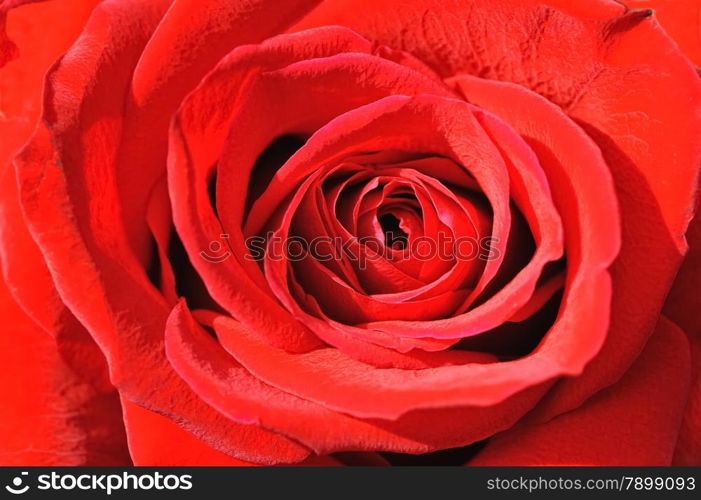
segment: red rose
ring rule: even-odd
[[[614,0],[475,0],[394,2],[387,0],[206,0],[118,0],[33,2],[1,0],[0,71],[3,178],[1,200],[4,334],[0,350],[0,392],[6,410],[0,422],[0,460],[6,464],[403,464],[419,453],[422,463],[439,463],[437,451],[452,449],[453,460],[471,464],[569,464],[648,465],[701,463],[698,293],[701,237],[692,220],[701,155],[701,84],[692,64],[645,8],[627,8]],[[699,25],[676,13],[697,7],[681,2],[659,10],[673,34]],[[682,48],[699,62],[699,39],[681,34]]]

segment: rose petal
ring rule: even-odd
[[[624,4],[631,8],[644,9],[652,9],[656,18],[664,29],[677,44],[683,53],[697,66],[701,66],[701,5],[694,0],[623,0]]]
[[[115,175],[129,242],[144,263],[150,248],[149,235],[141,215],[153,186],[163,174],[167,152],[167,133],[171,118],[185,96],[224,55],[239,45],[259,42],[282,31],[318,4],[320,0],[290,0],[282,5],[274,0],[201,0],[194,3],[188,0],[168,0],[169,8],[150,37],[137,62],[123,74],[133,77],[126,101],[123,94],[115,95],[123,107],[121,142]]]
[[[701,466],[701,366],[701,335],[690,336],[692,367],[692,376],[691,385],[673,459],[672,464],[680,466]]]
[[[92,340],[79,324],[67,325],[74,331],[61,334],[58,340],[48,335],[19,308],[0,279],[0,310],[3,320],[3,333],[0,337],[0,398],[3,402],[0,421],[0,464],[21,466],[35,465],[52,466],[76,465],[85,466],[123,466],[131,464],[127,451],[123,425],[121,421],[119,400],[113,388],[107,387],[100,379],[106,371],[104,359],[96,350]],[[93,360],[95,353],[99,357],[97,365]]]
[[[656,332],[651,338],[642,355],[618,383],[594,396],[581,407],[545,423],[532,425],[519,425],[491,439],[485,448],[469,465],[481,466],[510,465],[580,465],[635,466],[670,465],[689,385],[690,362],[688,344],[683,332],[674,324],[662,317]]]
[[[247,253],[240,227],[249,172],[258,154],[284,130],[270,130],[290,125],[281,120],[285,116],[295,120],[305,117],[294,112],[284,114],[280,106],[275,105],[275,114],[281,118],[275,122],[257,123],[268,115],[259,107],[264,103],[270,106],[270,99],[281,96],[279,91],[268,95],[265,87],[257,85],[256,92],[265,94],[260,97],[250,95],[252,91],[245,92],[243,102],[238,104],[240,78],[247,73],[294,62],[297,57],[331,55],[356,47],[353,51],[371,50],[370,44],[348,30],[337,28],[322,30],[273,39],[260,46],[235,51],[208,78],[196,93],[192,94],[181,111],[172,134],[170,161],[171,185],[175,223],[194,264],[216,300],[250,327],[269,337],[270,341],[291,350],[302,351],[319,344],[318,340],[273,301],[259,268],[242,256]],[[338,67],[359,71],[358,65],[346,63],[359,60],[373,63],[375,68],[368,76],[366,85],[372,90],[375,78],[386,80],[385,86],[396,84],[380,70],[390,69],[406,76],[401,85],[414,88],[434,88],[446,94],[451,92],[441,85],[390,62],[355,53],[342,56],[337,65],[319,65],[334,82],[339,80]],[[231,222],[224,227],[234,254],[241,257],[214,264],[199,257],[200,252],[223,231],[211,208],[206,189],[212,166],[218,154],[222,154],[217,186],[221,193],[217,198],[222,219]],[[221,151],[232,112],[257,122],[246,122],[247,141],[231,141],[229,151]],[[337,111],[327,108],[318,110],[308,107],[302,111],[299,99],[282,99],[280,104],[308,114],[322,111],[329,116],[325,121],[357,103],[336,99]],[[299,77],[290,81],[299,85],[304,78],[303,68],[293,65]],[[227,116],[219,116],[210,112],[215,102],[217,109],[227,109]],[[252,116],[242,110],[242,104],[256,108]],[[271,73],[269,78],[288,80],[288,76]],[[380,96],[388,93],[388,88],[373,90]],[[229,161],[235,161],[247,167],[224,165]],[[361,100],[373,98],[361,93]],[[306,91],[303,95],[314,95]]]
[[[256,465],[249,462],[238,460],[211,447],[176,425],[172,420],[140,407],[123,398],[122,403],[123,413],[129,444],[129,452],[135,466],[239,466]]]
[[[674,465],[701,465],[701,296],[698,292],[698,287],[701,282],[701,217],[698,213],[692,222],[686,236],[689,244],[689,251],[681,267],[665,304],[664,313],[684,329],[688,336],[691,344],[692,360],[692,385],[674,459]]]
[[[573,279],[573,273],[581,272],[579,258],[602,259],[608,263],[617,250],[620,230],[615,217],[618,209],[607,165],[603,161],[600,152],[589,138],[555,106],[536,94],[522,87],[505,82],[494,82],[466,76],[454,79],[470,100],[490,110],[508,122],[525,138],[538,154],[549,177],[553,195],[566,228],[568,281]],[[574,407],[591,394],[587,392],[605,386],[609,377],[615,376],[626,357],[636,353],[633,334],[619,332],[622,327],[628,332],[627,324],[609,330],[607,354],[599,355],[597,365],[588,365],[587,372],[597,385],[585,390],[578,388],[576,382],[566,381],[557,388],[558,393],[537,409],[545,415],[557,414],[567,407]],[[596,345],[601,346],[606,331],[602,330]],[[583,161],[587,164],[588,170],[577,168]],[[582,273],[577,281],[589,279]],[[581,312],[579,321],[590,313]],[[612,320],[618,322],[622,319],[614,315]],[[593,340],[591,330],[587,336]]]
[[[494,179],[495,165],[505,165],[499,152],[487,136],[478,120],[483,119],[488,123],[492,119],[482,115],[480,111],[456,100],[425,96],[406,98],[395,96],[349,112],[334,120],[319,130],[287,163],[261,199],[273,206],[289,196],[304,178],[314,172],[319,172],[319,165],[332,163],[353,151],[383,148],[402,148],[409,151],[429,151],[469,164],[479,182],[485,183],[493,200],[500,207],[495,217],[503,216],[508,210],[504,199],[505,171],[500,179],[502,186]],[[547,190],[543,188],[544,178],[534,182],[532,175],[529,180],[530,188],[544,199],[539,202],[542,213],[536,222],[538,231],[543,231],[542,243],[530,264],[491,300],[466,314],[445,320],[415,323],[406,321],[368,323],[358,334],[373,335],[376,341],[383,337],[388,338],[379,345],[397,347],[398,338],[405,342],[402,351],[414,345],[407,339],[416,338],[456,339],[483,332],[502,323],[527,301],[545,263],[561,256],[561,237],[559,219],[548,199]],[[287,274],[283,261],[271,262],[269,258],[266,263],[276,275],[270,283],[279,300],[285,301]],[[428,120],[441,125],[441,130],[451,130],[445,137],[441,131],[426,130],[424,124]],[[514,174],[514,196],[521,199],[524,193],[518,190],[518,174]],[[280,241],[286,241],[285,221],[278,235]],[[489,133],[505,133],[492,124]],[[401,129],[395,131],[397,123],[402,123]],[[526,176],[526,171],[521,165],[522,175]],[[528,151],[524,142],[519,146]],[[333,343],[326,335],[323,340]],[[266,270],[269,280],[273,278]]]
[[[182,302],[170,316],[167,334],[167,349],[170,360],[181,375],[212,405],[233,420],[244,422],[253,422],[292,437],[309,446],[319,453],[325,453],[342,450],[388,450],[411,453],[417,453],[467,444],[481,439],[498,429],[508,426],[533,405],[547,386],[534,387],[499,405],[485,408],[455,408],[430,410],[411,413],[395,421],[366,420],[333,411],[323,404],[319,404],[279,390],[261,381],[230,357],[214,340],[195,324]],[[222,317],[214,323],[218,331],[231,337],[248,336],[241,323]],[[366,393],[365,398],[374,399],[378,394]],[[339,366],[339,375],[343,375],[343,368]]]
[[[698,212],[689,227],[686,237],[689,246],[689,250],[684,259],[667,298],[663,313],[685,330],[690,336],[695,337],[701,336],[701,296],[698,292],[698,287],[701,282],[701,190],[697,202]]]
[[[346,373],[356,369],[364,372],[359,378],[369,386],[350,386],[333,393],[336,409],[358,415],[396,415],[424,405],[493,404],[524,388],[565,373],[578,374],[598,350],[608,327],[610,283],[606,269],[617,252],[617,221],[605,208],[613,206],[612,188],[599,179],[595,185],[583,184],[581,191],[574,193],[568,189],[560,190],[561,203],[595,203],[598,211],[581,211],[570,206],[568,212],[572,223],[584,227],[588,231],[610,229],[614,237],[606,240],[581,240],[575,231],[568,233],[572,273],[561,316],[535,352],[517,361],[487,365],[448,367],[426,370],[407,381],[398,371],[396,381],[386,379],[393,370],[375,370],[355,364],[336,351],[318,350],[307,354],[312,357],[320,355],[337,356],[333,361],[312,362],[303,355],[290,357],[302,365],[294,372],[301,373],[312,367],[314,383],[289,377],[283,380],[269,371],[271,366],[296,362],[270,358],[277,355],[248,347],[244,362],[240,340],[222,337],[222,342],[248,369],[271,384],[307,398],[330,404],[321,393],[309,394],[319,388],[318,382],[335,376],[326,369],[342,362]],[[441,115],[424,115],[435,106],[437,110],[449,109],[455,114],[460,102],[425,96],[413,98],[395,96],[346,114],[316,134],[286,166],[293,173],[294,162],[318,165],[313,159],[316,153],[325,159],[340,155],[329,154],[321,144],[329,143],[343,152],[343,140],[353,147],[374,150],[373,142],[380,134],[385,145],[391,145],[392,136],[386,133],[396,121],[402,123],[404,135],[411,131],[415,119],[420,125]],[[359,348],[353,344],[352,336],[379,343],[398,337],[382,336],[384,332],[335,325],[306,316],[300,316],[325,341],[345,351],[351,346],[356,356]],[[538,112],[561,130],[565,141],[561,146],[582,142],[577,151],[607,173],[596,148],[556,108],[544,102],[546,106]],[[546,157],[548,174],[560,179],[576,175],[554,160]],[[401,392],[396,399],[386,394],[372,405],[359,394],[375,393],[377,386]],[[422,129],[423,133],[411,137],[421,147],[420,140],[430,141],[426,148],[436,148],[442,143]],[[283,300],[285,273],[268,274]],[[409,390],[420,379],[422,389],[439,391],[431,394]],[[439,393],[448,387],[448,379],[455,383],[449,395]],[[354,124],[335,127],[343,119]],[[347,137],[334,132],[350,130]],[[589,323],[581,323],[584,310]],[[447,130],[461,130],[454,125]],[[402,344],[392,346],[402,351]]]
[[[92,9],[100,0],[71,0],[33,4],[32,0],[2,0],[0,4],[0,137],[0,166],[4,165],[10,158],[27,140],[36,124],[41,106],[41,93],[44,75],[56,58],[65,52],[78,35]],[[5,39],[5,17],[7,17],[7,39]],[[18,59],[3,63],[18,55]]]
[[[0,68],[18,56],[18,50],[16,45],[6,32],[7,13],[12,9],[24,4],[37,2],[43,0],[2,0],[0,3]]]
[[[214,322],[220,342],[238,361],[260,380],[279,389],[338,411],[364,418],[395,419],[413,410],[432,408],[466,406],[486,407],[496,405],[523,388],[539,386],[549,372],[547,364],[541,360],[533,359],[529,367],[534,373],[517,372],[519,363],[466,364],[419,370],[379,369],[351,359],[337,349],[323,348],[299,355],[290,354],[262,343],[254,334],[237,327],[235,321],[222,317]],[[279,370],[279,366],[290,367],[283,374]],[[514,384],[513,377],[517,373],[520,380]]]
[[[7,14],[7,35],[19,48],[19,58],[6,65],[0,64],[0,168],[1,173],[0,216],[4,234],[12,236],[0,238],[0,251],[5,281],[24,310],[36,322],[49,332],[54,332],[62,314],[68,314],[57,295],[43,259],[27,229],[19,206],[14,170],[10,164],[11,158],[30,137],[39,116],[44,75],[56,58],[68,49],[78,35],[97,0],[75,0],[26,5],[31,2],[4,0],[0,5],[0,24],[4,24],[4,19]],[[4,25],[0,30],[0,38],[4,37]],[[7,11],[21,5],[17,10]]]
[[[106,0],[95,10],[83,36],[68,54],[53,69],[49,74],[45,102],[45,121],[17,162],[23,206],[31,232],[44,254],[62,299],[92,334],[108,359],[111,378],[125,398],[167,415],[180,425],[219,450],[243,459],[267,463],[298,462],[309,454],[308,449],[263,430],[231,423],[202,402],[173,371],[166,359],[163,344],[163,330],[168,310],[165,300],[149,281],[143,266],[135,259],[120,223],[119,200],[104,167],[112,165],[117,146],[119,125],[111,116],[121,116],[124,104],[116,87],[128,88],[131,71],[160,16],[157,3]],[[74,95],[83,96],[83,101],[74,99]],[[160,387],[156,395],[153,391],[154,385]],[[137,376],[148,371],[149,377]]]
[[[294,31],[332,24],[346,26],[379,43],[411,53],[443,77],[464,73],[475,74],[485,78],[503,80],[533,77],[529,83],[547,83],[555,79],[552,85],[543,85],[544,90],[565,90],[574,95],[580,85],[587,81],[589,67],[569,64],[569,56],[585,63],[595,49],[591,33],[586,30],[591,26],[603,27],[602,22],[622,13],[625,7],[612,0],[595,0],[584,3],[565,0],[459,0],[438,4],[430,0],[415,0],[407,8],[397,9],[393,0],[326,0],[289,31]],[[573,74],[583,70],[586,74]]]
[[[557,394],[551,415],[574,408],[599,389],[618,380],[638,355],[654,328],[662,303],[686,248],[682,239],[690,218],[701,148],[699,100],[701,84],[691,64],[646,11],[629,10],[615,1],[575,2],[564,0],[460,0],[439,6],[430,0],[413,1],[410,8],[400,9],[390,0],[372,1],[331,0],[323,3],[292,30],[332,23],[345,25],[380,43],[410,52],[447,78],[464,72],[491,81],[510,81],[534,90],[560,106],[585,127],[599,145],[613,173],[621,209],[625,245],[613,271],[616,282],[625,286],[614,294],[614,333],[588,374],[566,384],[572,394],[566,398]]]
[[[258,464],[235,459],[218,451],[179,427],[170,420],[127,401],[123,401],[123,412],[129,443],[129,451],[135,466],[198,466],[258,466]],[[331,456],[311,456],[295,466],[337,466],[343,464]],[[357,460],[360,465],[382,465],[381,458],[366,454],[349,454],[348,460]]]
[[[33,231],[42,244],[54,249],[53,253],[44,255],[51,264],[52,272],[62,275],[68,273],[73,279],[57,282],[59,293],[67,304],[81,306],[71,308],[88,327],[110,362],[110,375],[122,395],[151,409],[165,413],[177,423],[217,449],[244,460],[271,463],[300,461],[309,454],[305,448],[259,429],[232,423],[205,405],[172,370],[166,360],[163,344],[163,331],[167,310],[162,298],[156,299],[146,290],[137,286],[129,286],[129,281],[117,272],[113,263],[107,260],[100,261],[104,283],[93,279],[93,269],[87,263],[77,271],[76,262],[90,262],[83,253],[85,249],[76,228],[58,211],[53,209],[52,204],[66,199],[60,171],[42,156],[50,152],[50,144],[41,142],[39,134],[23,156],[23,169],[25,185],[36,185],[34,175],[41,177],[41,187],[29,191],[38,198],[25,201],[25,208],[31,219]],[[132,316],[128,323],[117,315],[114,310],[129,311]],[[134,376],[146,372],[150,377]],[[111,284],[108,294],[103,287]],[[159,390],[154,394],[153,386],[158,385]]]

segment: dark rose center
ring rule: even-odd
[[[378,221],[384,233],[384,242],[386,247],[404,250],[406,248],[408,241],[408,234],[400,227],[401,220],[391,213],[386,213],[386,214],[378,216]]]

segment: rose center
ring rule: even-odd
[[[406,248],[408,241],[408,235],[400,226],[401,220],[391,213],[386,213],[386,214],[378,216],[378,221],[384,233],[384,238],[385,246],[402,250]]]

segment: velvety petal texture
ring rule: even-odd
[[[385,465],[399,457],[463,447],[474,465],[658,465],[699,463],[699,321],[695,299],[700,272],[698,222],[693,222],[701,161],[701,82],[695,70],[699,23],[682,22],[680,3],[552,0],[416,0],[401,6],[389,0],[126,0],[0,1],[0,134],[0,251],[10,335],[3,336],[1,390],[13,403],[0,425],[0,460],[10,463],[177,465]],[[60,23],[36,34],[50,16],[67,18]],[[11,372],[30,390],[18,391]]]
[[[124,466],[132,464],[126,446],[119,400],[113,389],[102,378],[105,368],[103,358],[100,364],[92,362],[95,347],[89,335],[77,324],[65,325],[65,329],[73,328],[77,330],[52,337],[22,311],[2,283],[0,287],[0,312],[4,321],[3,333],[0,337],[0,396],[3,402],[0,412],[0,462],[4,465],[27,466],[88,466],[101,465]]]
[[[692,362],[692,373],[691,386],[674,457],[674,463],[678,465],[701,465],[701,436],[699,432],[701,425],[701,299],[697,291],[701,278],[701,217],[697,214],[690,226],[687,236],[689,251],[683,263],[665,304],[664,314],[675,321],[686,333],[690,342]]]
[[[689,388],[690,374],[690,359],[688,342],[683,332],[673,323],[663,317],[644,351],[631,369],[616,386],[602,391],[576,410],[542,424],[517,426],[513,429],[495,437],[469,465],[582,465],[655,466],[670,465],[674,451],[674,445]]]
[[[263,430],[229,423],[214,411],[208,410],[171,370],[163,354],[163,328],[167,312],[166,303],[149,282],[125,235],[114,178],[96,164],[104,165],[113,173],[120,142],[122,119],[113,119],[117,109],[123,107],[118,85],[128,88],[131,72],[154,29],[170,4],[166,2],[148,4],[105,1],[95,10],[80,40],[52,69],[45,97],[45,118],[54,122],[49,126],[45,122],[17,162],[25,209],[33,235],[44,249],[58,244],[51,257],[45,254],[62,298],[93,335],[110,362],[111,378],[124,397],[130,397],[153,409],[171,413],[177,422],[233,455],[264,461],[295,461],[305,458],[309,452],[304,448],[281,437],[269,435],[270,445],[264,444],[267,434]],[[93,74],[75,79],[74,65],[89,66]],[[144,369],[163,378],[161,382],[131,375]],[[154,401],[150,399],[154,384],[164,388]],[[63,205],[67,192],[71,192],[72,208]],[[121,354],[121,349],[137,349],[139,355]],[[62,279],[75,274],[78,262],[80,279]],[[30,185],[42,176],[41,187]],[[91,148],[98,145],[100,154],[96,156]],[[46,219],[47,212],[53,212],[54,220]],[[87,290],[93,301],[84,302]],[[97,225],[110,230],[92,231]],[[103,192],[103,196],[94,198],[95,190]],[[64,170],[65,166],[75,169],[72,174]],[[146,364],[141,354],[151,359]],[[235,23],[227,29],[236,30]],[[104,124],[87,126],[91,122]],[[127,311],[126,317],[117,311]]]
[[[559,106],[597,143],[615,180],[623,234],[623,247],[613,270],[614,300],[612,318],[614,325],[600,354],[584,375],[565,383],[543,409],[546,417],[575,407],[600,388],[618,380],[643,347],[654,326],[667,291],[686,250],[683,237],[692,214],[701,145],[699,98],[699,80],[694,68],[646,10],[632,10],[615,1],[582,2],[522,0],[491,1],[455,0],[444,2],[439,10],[430,2],[415,2],[411,9],[397,10],[392,2],[378,1],[337,0],[325,2],[297,26],[301,29],[330,23],[347,25],[375,41],[412,52],[445,78],[468,74],[488,80],[512,82],[536,92]],[[659,100],[673,86],[676,90],[670,99]],[[676,173],[669,179],[669,168]]]
[[[693,0],[625,0],[623,3],[632,8],[653,10],[655,16],[663,28],[678,45],[680,49],[697,67],[701,67],[701,5]]]

